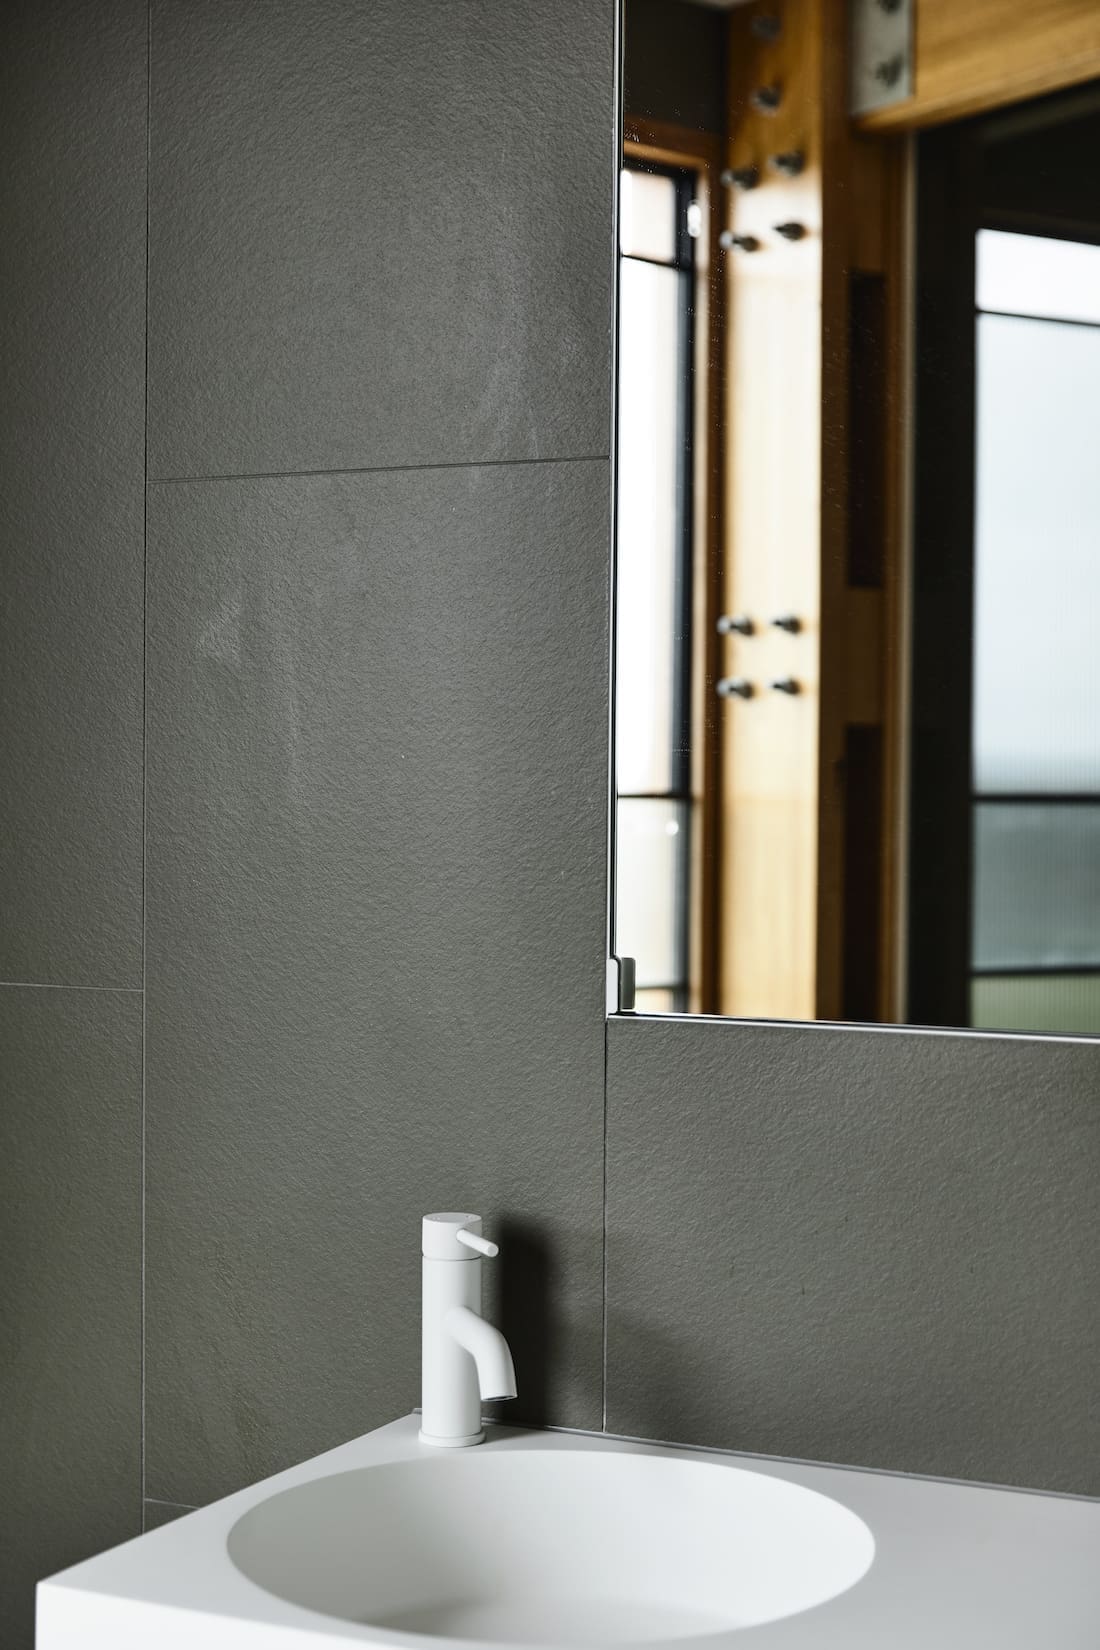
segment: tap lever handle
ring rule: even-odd
[[[422,1218],[422,1254],[426,1260],[465,1261],[470,1260],[469,1250],[490,1258],[498,1253],[497,1245],[482,1236],[482,1220],[480,1215],[469,1212],[452,1211],[429,1214]]]

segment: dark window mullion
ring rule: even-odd
[[[1032,322],[1043,325],[1059,325],[1100,330],[1100,321],[1067,316],[1044,315],[997,309],[978,307],[974,310],[977,317],[988,316]]]
[[[971,792],[971,800],[975,805],[988,806],[992,805],[1041,806],[1100,806],[1100,791],[1086,792],[976,792]]]

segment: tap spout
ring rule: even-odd
[[[516,1379],[512,1357],[507,1342],[501,1332],[466,1306],[454,1306],[447,1311],[444,1318],[444,1327],[454,1340],[471,1355],[476,1366],[480,1396],[483,1401],[514,1398],[517,1393]]]

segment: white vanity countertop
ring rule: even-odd
[[[849,1507],[870,1527],[876,1543],[875,1559],[865,1577],[848,1591],[812,1610],[761,1626],[678,1641],[681,1650],[814,1650],[1100,1650],[1100,1501],[692,1450],[690,1456],[749,1469],[817,1491]],[[226,1537],[241,1515],[273,1493],[321,1476],[420,1456],[418,1418],[412,1415],[59,1574],[39,1586],[39,1650],[190,1650],[199,1643],[215,1650],[332,1650],[339,1644],[397,1645],[408,1650],[439,1650],[449,1641],[364,1627],[282,1603],[241,1575],[226,1555]],[[595,1435],[492,1427],[481,1450],[633,1451],[684,1458],[673,1446],[639,1444]]]

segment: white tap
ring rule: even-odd
[[[422,1405],[420,1440],[432,1446],[454,1448],[482,1443],[481,1402],[516,1397],[516,1383],[512,1356],[503,1334],[481,1317],[481,1256],[494,1257],[499,1248],[481,1235],[481,1216],[459,1213],[436,1213],[424,1217],[422,1227]]]

